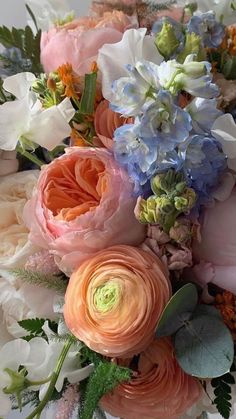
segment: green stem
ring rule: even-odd
[[[45,163],[39,159],[33,154],[25,150],[26,151],[18,150],[21,154],[31,161],[35,164],[40,167],[44,165]]]
[[[74,337],[70,336],[65,344],[59,357],[54,371],[52,375],[51,381],[47,391],[43,399],[36,408],[26,419],[32,419],[36,417],[39,418],[43,410],[51,399],[53,393],[60,373],[65,360],[70,348],[74,341]]]
[[[51,376],[44,380],[40,381],[30,381],[28,382],[29,386],[39,386],[47,383],[51,381],[52,377],[52,374]]]

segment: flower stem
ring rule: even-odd
[[[38,381],[29,381],[29,386],[39,386],[47,383],[51,381],[52,377],[52,374],[51,376],[44,380]]]
[[[58,359],[57,364],[54,371],[53,372],[51,377],[51,381],[47,391],[43,399],[36,408],[26,419],[40,418],[39,417],[43,410],[51,399],[52,395],[54,391],[55,387],[57,381],[63,365],[70,348],[74,341],[74,339],[71,335],[66,342]]]
[[[39,159],[33,154],[25,150],[26,151],[20,151],[20,153],[35,164],[40,167],[44,165],[45,163]]]

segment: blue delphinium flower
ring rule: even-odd
[[[157,73],[158,66],[152,62],[144,61],[138,61],[135,66],[130,65],[126,66],[129,73],[129,77],[123,77],[115,81],[112,86],[112,90],[114,94],[114,99],[110,106],[113,111],[120,113],[125,116],[136,116],[141,113],[144,105],[148,102],[155,100],[155,94],[157,93],[160,86]]]
[[[123,166],[127,169],[129,174],[135,183],[139,184],[142,187],[152,176],[155,171],[158,152],[156,145],[153,141],[148,141],[144,142],[140,137],[140,128],[139,124],[126,124],[115,130],[114,137],[114,147],[113,145],[115,159]]]
[[[212,189],[217,186],[220,177],[227,167],[227,160],[226,156],[223,152],[220,143],[210,136],[194,135],[189,142],[185,154],[184,170],[187,176],[190,180],[190,186],[198,193],[200,202],[206,202],[210,197]]]
[[[146,109],[142,118],[141,119],[140,132],[141,138],[145,141],[153,141],[156,145],[159,153],[161,153],[173,150],[180,143],[185,141],[188,136],[192,128],[191,119],[189,113],[174,104],[172,95],[168,91],[161,90],[158,94],[155,102]]]
[[[211,11],[198,15],[194,15],[190,20],[187,27],[188,32],[192,33],[193,32],[200,36],[202,40],[204,47],[214,48],[218,48],[222,42],[225,33],[225,29],[224,25],[217,21],[216,20],[215,13]]]
[[[216,119],[224,113],[217,108],[217,103],[216,99],[195,98],[189,105],[185,108],[191,116],[192,122],[193,130],[195,134],[202,134],[211,133],[211,129]]]

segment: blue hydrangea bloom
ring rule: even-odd
[[[220,177],[227,167],[227,160],[226,156],[223,152],[220,143],[210,136],[194,135],[191,139],[185,153],[184,170],[191,183],[191,187],[198,193],[200,203],[205,202],[210,198],[212,189],[217,186]]]
[[[158,94],[155,102],[146,109],[142,118],[141,117],[140,132],[141,138],[145,141],[151,141],[155,143],[160,153],[171,151],[179,144],[185,141],[192,129],[191,118],[188,112],[182,109],[174,104],[172,95],[167,91],[161,90]]]
[[[224,37],[225,29],[224,25],[217,21],[216,20],[215,13],[211,11],[198,15],[194,15],[190,20],[187,27],[188,32],[192,33],[193,32],[202,37],[203,47],[215,48],[219,47]]]

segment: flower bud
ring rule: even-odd
[[[24,368],[19,372],[11,370],[10,368],[5,368],[5,370],[4,370],[9,376],[11,380],[11,383],[2,391],[6,394],[14,394],[18,395],[24,390],[29,387],[29,382],[26,377],[26,369]]]
[[[170,59],[179,46],[179,42],[177,38],[176,37],[175,32],[173,27],[170,23],[164,22],[161,30],[156,37],[155,44],[157,48],[160,53],[165,59],[166,60]]]

